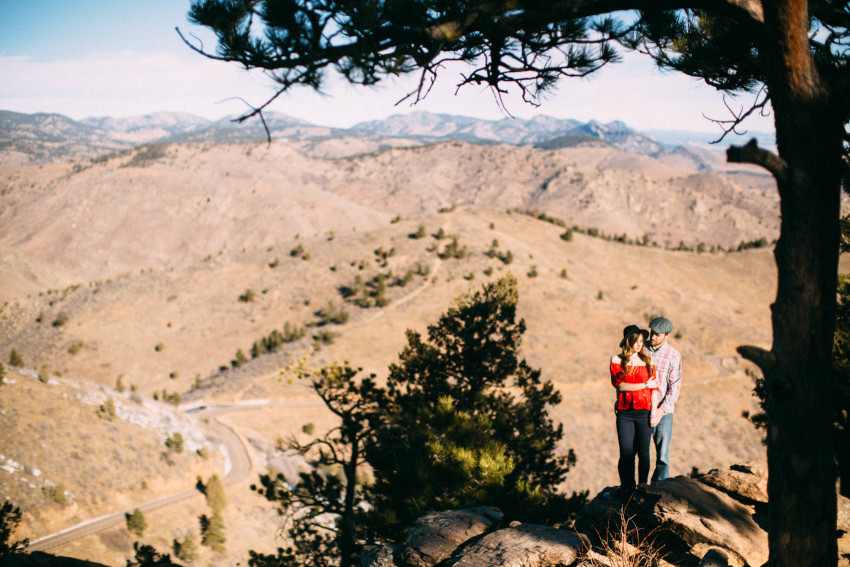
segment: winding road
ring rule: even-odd
[[[246,411],[260,407],[293,407],[322,406],[322,402],[270,402],[266,399],[251,403],[221,404],[200,405],[197,409],[190,409],[198,418],[208,420],[210,428],[222,439],[225,449],[225,469],[222,481],[225,486],[239,482],[250,476],[253,466],[247,443],[237,430],[217,419],[222,415],[233,412]],[[61,531],[30,542],[28,551],[45,551],[112,527],[126,521],[126,515],[138,508],[143,514],[202,495],[197,489],[193,488],[179,493],[164,496],[148,502],[86,521]],[[729,366],[735,364],[735,356],[714,356],[710,359],[717,372],[713,375],[689,378],[688,382],[692,384],[701,383],[727,378],[733,374]],[[563,391],[562,396],[570,398],[606,394],[610,394],[610,387],[584,390]]]
[[[320,402],[265,402],[264,403],[244,404],[219,404],[202,406],[193,412],[198,418],[208,420],[209,426],[222,440],[225,450],[225,469],[222,481],[225,486],[239,482],[247,478],[253,469],[253,465],[248,448],[247,443],[237,430],[219,420],[219,416],[227,413],[250,410],[259,407],[301,407],[309,405],[321,405]],[[28,552],[49,550],[78,539],[112,527],[126,521],[126,515],[132,513],[136,508],[146,513],[196,497],[200,496],[201,492],[195,488],[178,493],[164,496],[148,502],[89,520],[30,542]]]

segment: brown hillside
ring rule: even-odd
[[[306,237],[380,226],[394,216],[424,218],[449,205],[479,209],[537,209],[576,225],[637,238],[645,234],[663,247],[680,244],[737,245],[740,241],[775,237],[779,226],[776,191],[752,187],[716,174],[704,174],[608,148],[577,148],[549,151],[503,146],[484,147],[451,142],[430,146],[388,150],[378,153],[335,159],[310,158],[283,142],[272,145],[165,146],[160,155],[145,149],[84,166],[0,166],[0,246],[25,259],[44,287],[96,280],[150,268],[184,267],[220,252],[271,246],[299,235]]]

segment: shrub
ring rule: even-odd
[[[197,451],[197,453],[202,459],[207,460],[209,459],[210,455],[208,447],[204,446],[201,446]]]
[[[239,296],[239,301],[246,302],[251,302],[253,301],[255,297],[255,293],[250,289],[246,289],[244,293]]]
[[[1,362],[0,364],[0,384],[2,384],[4,379],[6,375],[6,371],[5,367]]]
[[[182,453],[184,449],[184,440],[182,434],[179,432],[175,432],[170,436],[166,439],[165,444],[167,448],[173,452],[178,453]]]
[[[337,324],[344,324],[348,322],[349,318],[349,312],[342,307],[338,307],[333,304],[333,302],[329,302],[327,307],[315,313],[321,318],[320,325]]]
[[[527,274],[529,278],[534,278],[538,276],[537,266],[533,265],[530,270]]]
[[[426,233],[426,228],[424,224],[420,224],[418,227],[416,232],[409,235],[410,238],[415,239],[420,239],[426,236],[427,232]]]
[[[115,388],[119,393],[123,393],[126,388],[120,376],[116,380]]]
[[[329,345],[333,344],[337,333],[329,330],[323,330],[314,335],[313,337],[315,344],[320,345]]]
[[[183,540],[179,541],[174,538],[173,545],[173,552],[177,558],[183,561],[193,562],[197,559],[198,555],[195,540],[189,536],[186,536]]]
[[[60,311],[52,323],[52,327],[58,327],[62,326],[66,324],[68,320],[68,315],[64,311]]]
[[[200,516],[200,521],[202,537],[202,545],[209,547],[214,551],[221,553],[225,552],[225,545],[226,540],[224,532],[225,527],[223,520],[219,511],[215,511],[211,517],[204,515]]]
[[[100,418],[109,421],[113,421],[117,417],[116,410],[113,400],[111,398],[107,398],[104,403],[98,406],[97,415]]]
[[[276,257],[268,264],[271,269],[275,268],[280,265],[280,261],[279,257]]]
[[[46,384],[49,380],[49,373],[46,365],[43,365],[39,371],[38,376],[38,377],[41,382]]]
[[[451,242],[445,246],[442,252],[437,255],[442,259],[461,259],[467,256],[466,246],[460,248],[457,237],[453,237]]]
[[[215,474],[213,474],[204,486],[204,492],[207,504],[212,510],[217,512],[223,510],[227,504],[227,500],[224,488],[220,478]]]
[[[311,422],[308,423],[304,425],[303,425],[301,429],[304,434],[309,435],[313,435],[313,434],[315,430],[315,425]]]
[[[573,239],[573,233],[575,231],[571,228],[567,228],[564,233],[560,234],[560,238],[565,241],[572,241]]]
[[[156,344],[154,348],[156,352],[160,352],[164,350],[165,346],[163,342],[160,342]]]
[[[69,505],[70,503],[67,497],[64,483],[61,482],[56,485],[47,485],[42,487],[42,491],[47,500],[60,505],[64,507]]]
[[[10,351],[8,362],[10,366],[17,367],[22,367],[25,365],[23,360],[14,347]]]
[[[234,360],[231,361],[231,365],[235,368],[237,368],[248,362],[248,359],[240,347],[236,352]]]
[[[147,526],[147,523],[143,513],[138,507],[130,514],[125,514],[127,530],[141,538]]]

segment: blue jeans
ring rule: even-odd
[[[672,436],[673,418],[673,413],[668,413],[663,416],[653,432],[653,438],[656,449],[656,467],[652,476],[652,481],[663,480],[669,477],[669,450]]]

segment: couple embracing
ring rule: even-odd
[[[657,317],[650,322],[649,331],[630,324],[624,330],[619,353],[612,356],[610,363],[611,383],[617,390],[617,400],[615,406],[619,453],[618,468],[620,483],[617,496],[626,498],[635,490],[635,455],[638,459],[638,482],[647,483],[650,465],[650,444],[654,442],[656,450],[656,467],[652,477],[653,481],[666,479],[669,475],[669,450],[672,433],[673,409],[680,392],[682,375],[680,353],[668,343],[667,339],[673,328],[672,323],[667,318]]]

